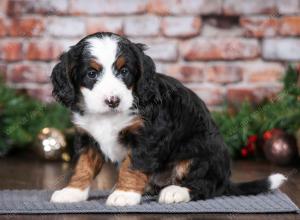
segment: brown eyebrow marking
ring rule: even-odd
[[[121,56],[117,58],[116,62],[116,66],[117,70],[120,70],[125,64],[125,58],[122,56]]]
[[[94,60],[91,60],[90,63],[90,67],[91,67],[96,70],[98,71],[102,70],[102,65],[98,63]]]

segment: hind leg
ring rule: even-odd
[[[215,167],[211,167],[209,163],[195,159],[189,162],[189,166],[185,168],[185,172],[182,172],[182,165],[179,170],[177,165],[175,169],[179,175],[177,175],[176,181],[172,181],[173,185],[168,185],[162,189],[159,195],[159,203],[172,203],[187,202],[191,200],[205,199],[210,198],[214,196],[222,194],[222,187],[226,181],[222,177],[223,173],[218,171],[220,170]]]
[[[160,190],[158,202],[161,203],[172,203],[187,202],[191,200],[190,196],[190,192],[189,188],[181,186],[181,182],[184,177],[188,174],[191,163],[191,160],[184,160],[177,163],[170,172],[169,174],[162,175],[162,177],[157,179],[168,179],[166,176],[170,176],[169,177],[169,181],[165,182],[165,184],[160,181],[162,185],[166,186]]]
[[[190,194],[191,200],[208,199],[213,197],[222,195],[228,183],[228,180],[230,175],[230,171],[226,163],[220,163],[220,160],[218,161],[211,160],[210,162],[203,162],[199,160],[194,160],[189,172],[187,176],[181,181],[181,186],[188,188],[190,190]]]
[[[192,193],[193,188],[191,186],[193,185],[186,185],[185,182],[193,181],[194,178],[199,177],[199,172],[195,173],[197,174],[196,176],[194,171],[195,161],[191,160],[182,160],[184,161],[179,161],[174,167],[171,173],[170,180],[169,184],[163,188],[160,192],[158,201],[161,203],[172,203],[187,202],[191,200],[193,191]],[[200,165],[199,169],[202,169],[202,173],[206,173],[207,167],[205,164],[201,166]]]
[[[183,183],[183,186],[189,188],[191,200],[203,200],[211,198],[215,196],[216,196],[221,194],[216,191],[218,191],[216,182],[210,180],[202,179],[198,179],[193,181]]]
[[[183,183],[180,185],[170,185],[165,187],[160,191],[159,198],[159,203],[173,203],[188,202],[192,200],[206,199],[211,197],[214,195],[215,191],[215,185],[212,181],[208,181],[204,179],[197,179],[197,181],[192,181],[187,183]]]
[[[170,185],[162,189],[159,195],[159,199],[158,202],[161,203],[165,203],[169,204],[170,203],[189,202],[191,199],[190,195],[190,191],[188,188],[179,186],[177,185]]]

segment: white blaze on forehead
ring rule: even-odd
[[[85,103],[86,111],[92,113],[103,113],[107,112],[111,110],[109,106],[105,102],[105,100],[113,96],[117,96],[120,100],[120,104],[114,109],[120,112],[129,110],[133,103],[133,97],[132,92],[126,85],[122,79],[114,74],[114,69],[113,65],[116,59],[118,47],[118,38],[111,36],[106,36],[101,38],[94,37],[86,40],[89,44],[88,49],[91,54],[94,58],[103,68],[99,76],[92,89],[82,87],[81,90]]]
[[[93,37],[95,38],[88,39],[87,41],[90,45],[89,49],[92,56],[94,56],[96,60],[97,61],[105,68],[111,68],[111,67],[114,62],[116,58],[117,51],[118,45],[118,41],[117,39],[112,37],[107,37],[99,38]]]

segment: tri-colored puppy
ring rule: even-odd
[[[174,79],[156,72],[154,63],[151,58],[144,53],[145,46],[141,44],[136,44],[121,36],[110,33],[96,33],[86,37],[60,56],[60,61],[52,71],[53,95],[73,112],[73,121],[79,130],[78,135],[81,151],[74,173],[67,187],[54,193],[51,198],[51,202],[77,202],[87,199],[91,182],[101,169],[104,160],[109,160],[117,164],[119,171],[117,183],[114,192],[107,198],[107,204],[116,206],[133,205],[140,203],[142,194],[149,190],[153,193],[159,194],[159,203],[168,203],[187,202],[191,200],[204,199],[225,194],[232,195],[240,195],[255,194],[278,188],[286,178],[280,174],[274,174],[265,179],[244,183],[231,183],[230,178],[230,160],[226,146],[203,101],[190,90]]]

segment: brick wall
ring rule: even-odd
[[[241,101],[247,97],[256,102],[260,101],[264,97],[279,91],[281,87],[279,80],[282,76],[285,66],[289,63],[295,63],[300,61],[300,0],[168,0],[29,0],[0,0],[0,69],[8,84],[19,89],[24,89],[31,95],[47,101],[51,100],[49,77],[52,68],[59,54],[87,34],[99,31],[110,31],[129,36],[133,41],[147,43],[150,48],[147,53],[155,59],[158,70],[179,79],[196,92],[210,106],[219,106],[224,100],[235,101]]]

